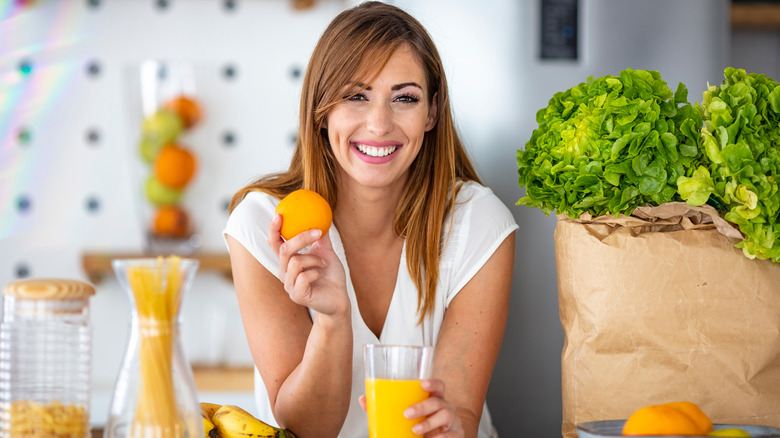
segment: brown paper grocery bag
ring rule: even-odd
[[[561,215],[555,230],[555,243],[560,316],[565,338],[562,360],[563,437],[576,437],[576,423],[627,418],[635,410],[646,405],[685,400],[698,404],[715,423],[768,425],[780,428],[780,266],[767,261],[749,259],[733,246],[741,239],[739,232],[708,206],[691,207],[683,203],[671,203],[656,207],[639,208],[629,217],[580,217],[577,221]]]

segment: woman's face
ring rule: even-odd
[[[425,74],[416,56],[408,46],[404,45],[395,51],[385,67],[370,84],[356,82],[343,90],[343,96],[357,95],[334,106],[326,115],[326,126],[331,147],[340,168],[342,182],[377,188],[401,188],[406,180],[410,166],[420,150],[424,134],[436,125],[436,104],[430,105]]]

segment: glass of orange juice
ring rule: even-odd
[[[412,427],[425,418],[408,419],[402,414],[406,409],[428,398],[430,394],[422,389],[421,381],[431,377],[433,360],[433,347],[367,344],[364,348],[366,400],[370,438],[413,438],[421,436],[412,432]]]

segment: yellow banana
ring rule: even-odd
[[[212,403],[202,402],[200,404],[202,414],[210,419],[212,418],[214,414],[221,406],[222,405]]]
[[[204,438],[218,438],[218,432],[216,427],[212,421],[206,417],[202,416],[203,427],[204,431]]]
[[[212,421],[216,425],[220,438],[245,438],[249,437],[258,438],[277,438],[286,437],[284,430],[276,428],[257,419],[244,410],[237,406],[231,405],[223,405],[213,414]]]
[[[218,438],[218,432],[216,427],[212,421],[213,414],[221,407],[221,405],[210,403],[202,402],[200,404],[203,424],[204,432],[204,438]]]

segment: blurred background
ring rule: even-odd
[[[130,307],[107,262],[114,258],[148,254],[149,200],[139,142],[149,100],[162,99],[166,89],[184,90],[196,98],[204,114],[196,126],[181,132],[177,141],[187,146],[198,160],[197,173],[181,195],[196,232],[188,242],[202,266],[182,306],[184,350],[194,368],[201,401],[241,405],[253,413],[251,360],[240,320],[221,231],[227,218],[227,206],[234,192],[258,175],[287,168],[295,140],[300,89],[309,55],[320,34],[335,15],[359,2],[331,0],[0,0],[0,286],[21,278],[62,277],[91,281],[99,290],[91,302],[94,331],[92,423],[102,426],[127,340]],[[483,179],[511,209],[519,224],[511,306],[506,336],[488,395],[495,425],[503,437],[560,435],[561,411],[560,354],[564,341],[559,322],[553,236],[556,218],[513,204],[524,194],[517,184],[516,150],[522,148],[536,126],[535,114],[558,91],[563,91],[591,76],[615,75],[625,68],[658,70],[674,91],[679,81],[688,86],[690,102],[699,101],[708,84],[721,83],[723,67],[732,66],[780,79],[780,4],[697,0],[397,0],[388,2],[408,10],[428,28],[445,62],[456,123]],[[142,67],[156,60],[154,73],[142,76]]]

